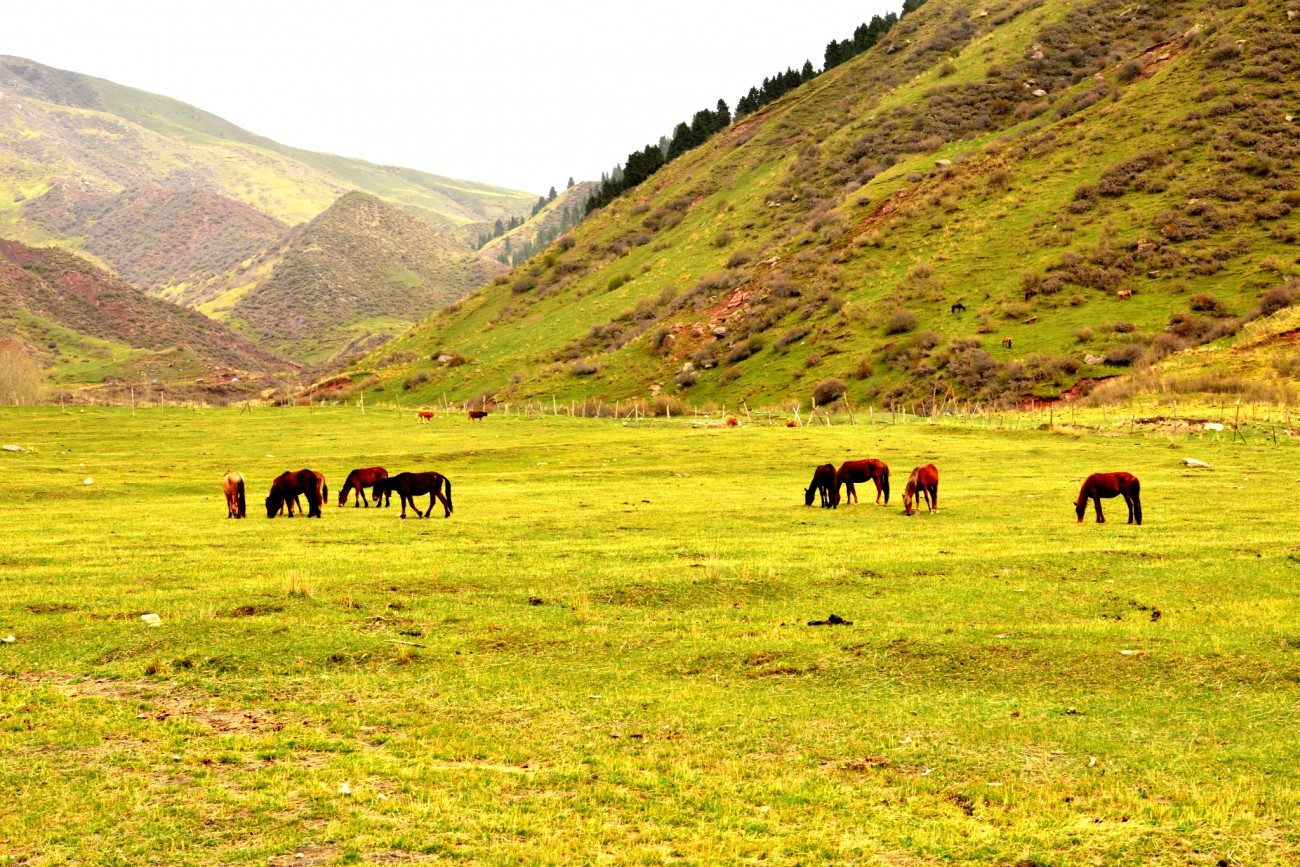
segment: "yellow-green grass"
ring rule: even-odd
[[[975,424],[696,428],[687,420],[636,427],[607,421],[440,414],[427,426],[391,409],[234,411],[0,410],[0,442],[35,450],[0,455],[6,481],[0,573],[0,643],[0,863],[400,863],[400,858],[489,863],[776,863],[1291,864],[1300,854],[1296,719],[1300,677],[1294,498],[1297,450],[1285,436],[1159,438],[987,430]],[[440,470],[453,481],[454,517],[401,521],[393,509],[338,509],[334,495],[352,466]],[[803,507],[802,491],[818,463],[881,456],[894,467],[892,504],[821,509]],[[1107,524],[1077,524],[1070,503],[1084,474],[1121,468],[1143,479],[1145,525],[1125,526],[1123,504],[1110,500]],[[261,501],[275,473],[307,466],[325,472],[333,495],[322,520],[267,519]],[[898,503],[909,467],[931,461],[941,468],[940,512],[904,518]],[[248,521],[227,521],[218,481],[228,467],[250,480]],[[807,626],[835,612],[852,626]],[[1205,459],[1213,470],[1184,469],[1183,456]]]

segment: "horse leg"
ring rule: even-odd
[[[1105,521],[1101,504],[1101,500],[1099,496],[1094,495],[1093,499],[1095,510],[1097,523],[1104,523]]]
[[[930,511],[936,514],[938,509],[937,502],[937,483],[928,490],[929,498]]]
[[[883,495],[883,489],[880,482],[878,478],[873,478],[873,481],[877,490],[877,497],[875,502],[876,506],[881,504],[881,498]]]
[[[444,506],[445,512],[444,517],[449,518],[452,510],[449,498],[443,494],[442,485],[441,482],[434,492],[437,496]],[[432,509],[432,495],[431,498],[431,502],[430,509]]]
[[[406,518],[406,511],[407,497],[405,493],[399,491],[399,497],[401,508],[401,515],[399,516],[402,520]]]
[[[1128,507],[1128,518],[1127,523],[1131,525],[1134,523],[1134,507],[1131,495],[1127,492],[1123,492],[1123,496],[1127,507]]]

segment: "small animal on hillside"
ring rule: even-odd
[[[904,496],[905,514],[910,516],[913,512],[914,501],[919,507],[919,498],[924,497],[929,512],[937,512],[937,501],[938,471],[933,463],[914,468],[905,487]]]
[[[1010,349],[1012,346],[1012,338],[1008,336],[1002,338],[1001,343],[1003,347]]]
[[[470,421],[481,420],[489,415],[488,411],[484,410],[469,410],[467,414]]]
[[[393,491],[399,494],[402,510],[400,517],[405,519],[408,501],[418,517],[428,517],[431,513],[435,500],[441,501],[445,510],[444,517],[449,517],[453,510],[450,480],[436,472],[426,472],[416,473],[405,472],[375,481],[373,492],[376,497],[382,493],[387,496]],[[430,494],[429,508],[422,514],[413,498],[425,494]]]
[[[1127,523],[1142,525],[1142,511],[1140,497],[1140,480],[1128,472],[1117,472],[1113,473],[1096,473],[1087,477],[1083,483],[1078,498],[1074,503],[1077,518],[1079,523],[1083,521],[1088,499],[1093,500],[1097,523],[1105,523],[1100,500],[1123,495],[1129,514]]]
[[[880,505],[882,496],[884,505],[888,505],[890,494],[889,469],[885,462],[875,459],[845,461],[836,472],[836,484],[835,501],[840,502],[839,492],[840,483],[846,486],[845,503],[850,499],[857,504],[858,500],[854,483],[862,483],[869,480],[875,483],[877,491],[876,505]]]
[[[822,508],[837,508],[839,496],[835,467],[831,464],[825,464],[816,468],[810,486],[805,489],[805,506],[811,506],[816,495],[820,494],[820,504]]]
[[[1122,289],[1117,291],[1117,298],[1120,300],[1131,300],[1133,294],[1131,290],[1126,289]]]
[[[736,417],[728,417],[725,422],[727,427],[736,427],[740,424]]]
[[[388,474],[384,467],[372,467],[362,469],[353,469],[348,475],[339,494],[338,503],[339,507],[345,506],[350,492],[355,492],[354,508],[360,507],[364,504],[367,509],[370,503],[363,493],[363,489],[372,487],[378,479],[387,478]]]
[[[1029,301],[1035,297],[1039,294],[1038,290],[1031,287],[1026,287],[1024,290],[1024,300]]]
[[[308,517],[322,517],[321,504],[328,496],[328,491],[323,475],[310,469],[303,469],[296,472],[285,472],[275,479],[265,503],[268,518],[273,518],[287,508],[289,518],[293,517],[298,495],[306,496],[308,503]]]
[[[786,428],[794,428],[798,427],[798,423],[793,419],[789,419],[786,423]]]
[[[417,411],[417,421],[420,423],[428,423],[434,416],[434,412],[430,411]]]
[[[240,473],[233,471],[227,471],[223,477],[222,485],[228,508],[228,518],[246,518],[246,511],[245,481]]]
[[[952,304],[950,309],[950,313],[953,313],[966,312],[966,308],[964,304],[960,302],[955,302],[957,303]]]

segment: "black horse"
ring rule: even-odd
[[[816,468],[810,485],[805,491],[805,506],[811,506],[815,495],[820,494],[822,508],[836,508],[839,501],[839,494],[835,467],[830,464],[825,464]]]
[[[399,494],[402,509],[401,518],[406,518],[406,509],[408,501],[418,517],[427,517],[431,514],[435,499],[441,501],[445,510],[444,517],[450,517],[453,510],[450,480],[436,472],[413,473],[405,472],[374,481],[372,496],[377,500],[380,495],[390,495],[391,491]],[[425,494],[430,495],[429,508],[422,514],[413,498]],[[443,490],[445,484],[445,496]]]

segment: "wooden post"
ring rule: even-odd
[[[136,416],[135,415],[135,411],[134,392],[133,386],[130,387],[131,413],[132,417]],[[17,403],[15,400],[15,406]]]
[[[856,421],[853,409],[850,401],[846,392],[844,396],[845,405],[849,412],[851,425],[856,425]]]

